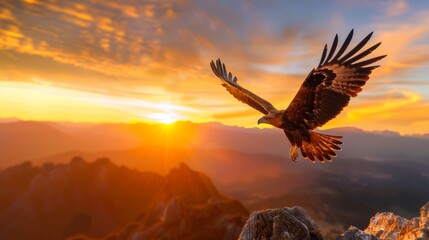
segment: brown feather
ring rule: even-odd
[[[347,37],[336,56],[331,61],[325,61],[322,65],[311,71],[289,106],[284,113],[284,119],[291,122],[305,124],[310,129],[322,126],[329,121],[337,116],[348,104],[351,97],[356,97],[368,80],[372,70],[378,66],[365,67],[368,65],[378,61],[385,56],[381,56],[377,57],[357,63],[353,63],[367,56],[375,50],[381,43],[378,43],[359,54],[354,57],[352,56],[364,47],[371,37],[372,33],[368,35],[350,51],[341,57],[347,48],[353,35],[353,29]],[[328,50],[324,48],[321,60],[322,63]],[[331,49],[326,59],[330,59],[330,55],[334,53]],[[336,48],[336,38],[331,48]]]
[[[336,34],[330,51],[327,58],[326,59],[324,63],[329,62],[329,61],[333,55],[336,49],[338,41],[338,34]]]
[[[277,110],[272,104],[253,93],[246,89],[240,86],[237,82],[237,78],[232,76],[231,72],[228,73],[225,64],[222,63],[220,59],[216,60],[216,65],[212,60],[210,64],[215,75],[220,78],[222,82],[222,86],[224,86],[231,95],[232,95],[238,100],[265,114],[272,112],[276,112]]]

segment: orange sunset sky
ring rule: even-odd
[[[371,31],[375,33],[370,43],[383,42],[373,55],[389,55],[380,62],[381,67],[375,70],[363,91],[339,116],[324,127],[354,126],[368,130],[393,130],[404,134],[429,133],[429,1],[301,1],[307,4],[291,1],[214,0],[140,1],[87,0],[71,1],[49,0],[1,0],[0,8],[0,118],[17,118],[25,120],[67,121],[76,122],[169,122],[177,120],[187,120],[195,122],[218,122],[228,125],[254,127],[261,114],[236,100],[225,91],[211,72],[209,65],[210,60],[220,57],[237,77],[242,85],[270,101],[279,109],[286,108],[310,70],[317,65],[325,43],[331,43],[337,32],[341,43],[351,29],[355,29],[354,45]]]

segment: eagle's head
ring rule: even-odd
[[[262,123],[268,124],[272,125],[276,127],[281,127],[283,123],[283,111],[278,111],[274,113],[269,113],[258,120],[258,125]]]

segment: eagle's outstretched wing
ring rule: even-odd
[[[237,78],[232,76],[231,72],[228,73],[224,64],[218,59],[215,64],[212,60],[210,64],[214,74],[222,80],[222,85],[237,99],[242,102],[247,104],[257,110],[265,114],[277,111],[275,107],[272,104],[253,93],[246,89],[240,86],[237,82]]]
[[[378,43],[356,55],[355,54],[368,42],[372,35],[372,32],[367,36],[349,52],[342,56],[351,41],[353,34],[352,30],[339,50],[334,57],[338,41],[338,35],[336,35],[328,55],[327,54],[327,46],[326,44],[318,67],[310,72],[296,95],[284,113],[284,117],[299,124],[304,124],[307,128],[312,129],[323,125],[332,119],[336,117],[349,102],[351,97],[355,97],[361,91],[373,69],[379,66],[367,66],[378,61],[387,55],[380,56],[357,62],[373,52],[382,42]]]

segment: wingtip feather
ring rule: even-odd
[[[336,49],[338,42],[338,34],[336,34],[333,42],[331,46],[330,52],[329,53],[324,63],[322,64],[325,64],[329,62],[329,59],[330,61],[332,57],[336,50]]]
[[[321,66],[325,59],[327,52],[327,44],[325,44],[321,58],[318,66]]]
[[[347,36],[343,44],[338,52],[335,56],[333,60],[338,60],[345,51],[350,43],[351,39],[353,38],[354,30],[353,28]]]
[[[366,45],[366,44],[370,39],[373,33],[372,31],[370,34],[369,34],[362,40],[351,50],[340,59],[338,60],[341,62],[345,62],[354,55]]]

